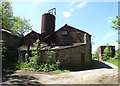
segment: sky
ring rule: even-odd
[[[18,0],[19,1],[12,0],[13,12],[15,16],[19,16],[28,20],[29,18],[30,20],[30,24],[33,25],[32,28],[32,30],[37,31],[35,32],[41,33],[41,18],[42,14],[46,13],[52,8],[56,8],[56,25],[55,30],[57,30],[66,24],[84,31],[87,32],[92,35],[91,39],[92,43],[92,53],[94,53],[97,48],[101,45],[106,45],[107,43],[110,45],[115,45],[116,49],[118,48],[117,42],[116,41],[118,38],[117,31],[112,28],[112,22],[118,14],[118,2],[89,2],[85,1],[79,2],[71,1],[67,2],[47,2],[49,1],[44,2],[36,0],[34,2],[32,1],[21,2]]]

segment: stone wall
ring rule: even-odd
[[[80,46],[72,48],[64,49],[57,52],[57,58],[60,62],[61,64],[61,68],[70,69],[74,69],[75,67],[75,69],[80,67],[86,64],[89,64],[91,62],[90,53],[88,51],[90,50],[87,50],[87,45],[84,45]],[[82,59],[83,57],[83,61]]]
[[[91,40],[90,36],[86,35],[85,36],[85,41],[86,39],[85,43],[86,42],[85,44],[81,44],[78,46],[74,46],[74,47],[72,46],[68,48],[66,48],[54,50],[55,51],[55,55],[53,56],[53,60],[59,60],[60,62],[60,67],[64,69],[79,69],[81,67],[90,63],[92,59],[91,48],[91,42],[90,38]],[[46,61],[46,52],[48,51],[42,51],[41,61],[44,62]]]

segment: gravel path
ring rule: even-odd
[[[20,70],[16,71],[16,73],[9,75],[5,77],[4,76],[3,83],[4,84],[22,84],[20,83],[25,84],[118,84],[118,69],[115,65],[105,62],[104,64],[106,64],[110,66],[112,68],[105,68],[105,67],[97,69],[88,70],[80,71],[73,72],[59,73],[46,73],[40,72],[28,71],[24,71]],[[103,64],[101,65],[104,66]],[[120,83],[120,80],[119,81]]]

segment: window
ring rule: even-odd
[[[62,36],[64,36],[68,34],[67,31],[62,31]]]

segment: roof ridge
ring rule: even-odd
[[[67,24],[65,24],[65,25],[61,27],[61,28],[56,31],[57,32],[64,27],[66,27],[66,26],[74,29],[80,31],[84,33],[86,33],[90,35],[90,34],[82,30],[76,28]]]

